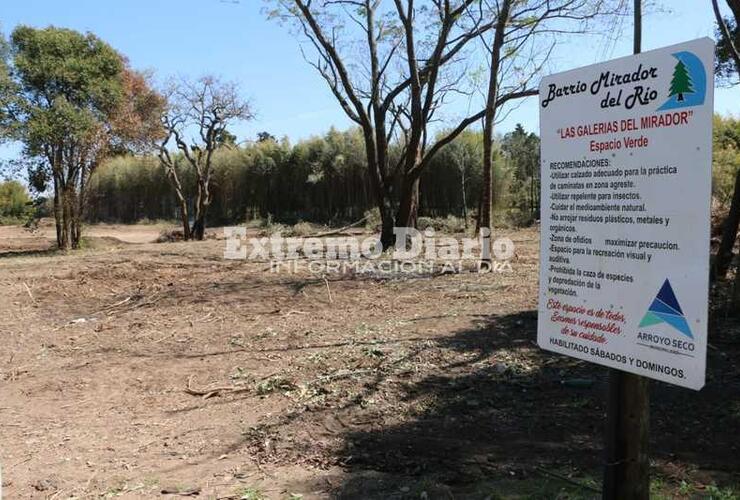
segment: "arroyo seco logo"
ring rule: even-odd
[[[668,93],[668,98],[664,104],[657,109],[660,111],[702,105],[705,100],[707,79],[705,69],[703,64],[697,56],[691,52],[686,51],[683,51],[672,54],[677,61],[675,65]]]
[[[639,324],[639,328],[652,328],[662,324],[668,326],[667,331],[681,334],[685,338],[663,335],[653,332],[647,333],[642,330],[638,331],[638,345],[652,348],[667,352],[693,357],[693,352],[695,348],[693,335],[684,313],[669,280],[666,279]],[[664,333],[667,329],[663,329],[660,333]]]

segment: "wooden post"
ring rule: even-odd
[[[641,4],[642,0],[634,0],[634,22],[633,45],[633,54],[637,54],[641,53],[642,31],[642,6]]]
[[[649,379],[610,368],[607,413],[606,446],[603,491],[603,500],[648,500],[650,483],[649,474],[648,436],[649,422]],[[634,54],[641,53],[641,0],[634,0]]]
[[[648,445],[649,413],[649,379],[640,376],[610,369],[606,442],[606,462],[604,471],[603,500],[649,500],[649,464]]]

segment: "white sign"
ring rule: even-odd
[[[712,143],[714,43],[705,38],[545,77],[539,88],[542,170],[541,256],[538,341],[541,348],[697,390],[704,386],[707,334]]]

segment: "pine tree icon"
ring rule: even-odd
[[[693,93],[694,91],[691,79],[687,69],[683,62],[679,60],[674,69],[673,75],[671,83],[669,96],[677,95],[677,101],[680,102],[684,101],[684,93]]]

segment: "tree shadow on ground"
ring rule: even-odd
[[[49,248],[28,250],[26,249],[13,249],[0,251],[0,259],[5,259],[27,257],[50,257],[63,254],[64,252],[55,246],[50,246]]]
[[[586,484],[584,476],[600,477],[605,419],[606,369],[539,349],[536,344],[536,311],[484,317],[480,327],[434,341],[450,354],[450,361],[433,374],[406,385],[401,405],[420,409],[401,416],[384,415],[368,426],[347,430],[339,461],[346,473],[341,482],[331,488],[334,498],[493,498],[497,495],[530,498],[554,498],[560,490],[550,488],[553,477],[562,476],[561,486],[569,480],[585,484],[580,490],[586,498],[597,496],[597,483]],[[699,393],[657,382],[651,383],[651,452],[656,474],[676,479],[689,474],[709,481],[740,483],[734,472],[740,470],[740,435],[729,430],[740,428],[740,371],[736,363],[740,346],[735,342],[722,351],[710,350],[707,386]],[[738,340],[738,324],[726,326],[722,338]]]

